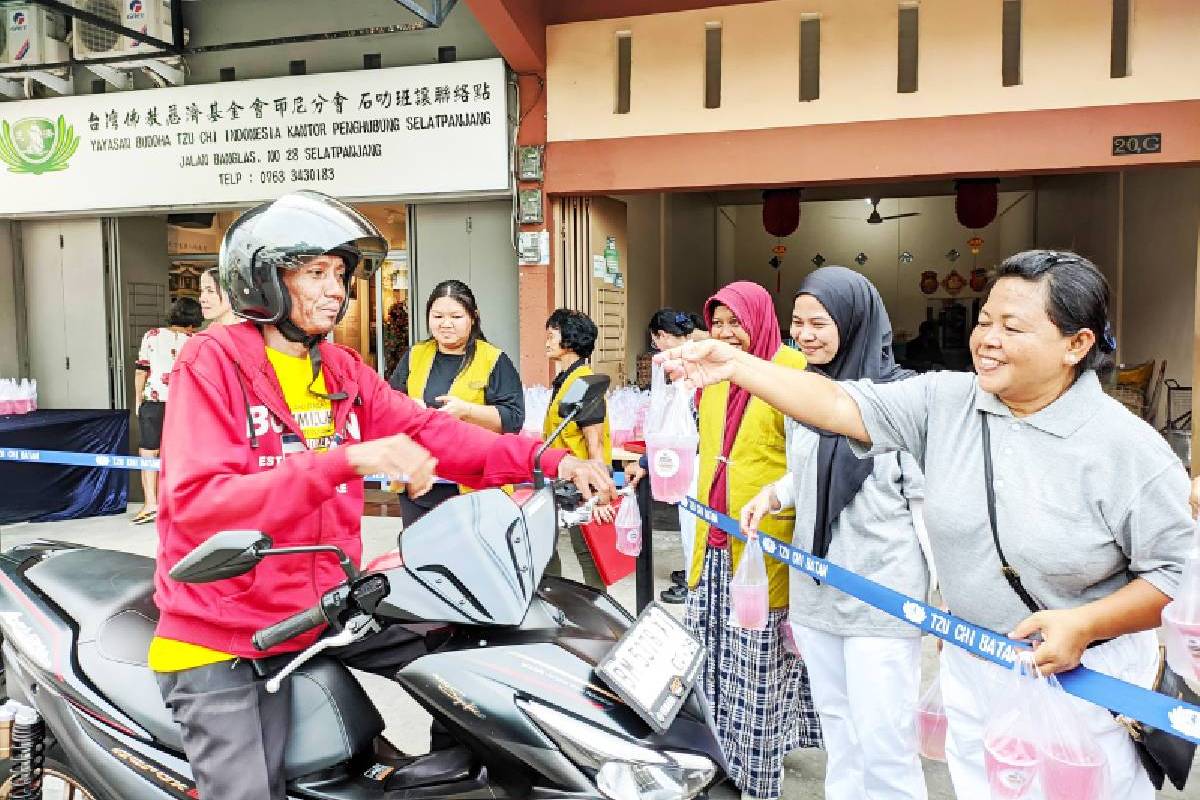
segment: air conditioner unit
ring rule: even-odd
[[[169,0],[74,0],[75,7],[120,25],[166,41],[172,41],[170,8]],[[152,54],[161,50],[116,32],[76,18],[73,26],[72,41],[75,58],[83,60],[123,55]]]
[[[64,17],[33,4],[0,4],[0,12],[3,16],[3,25],[0,29],[0,66],[34,65],[68,61],[69,50],[66,40],[66,23]]]

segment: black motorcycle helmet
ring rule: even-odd
[[[291,297],[281,281],[281,270],[298,269],[309,259],[325,254],[341,256],[345,264],[346,294],[336,319],[340,323],[349,305],[351,280],[355,277],[369,278],[382,263],[388,248],[387,241],[373,224],[358,212],[336,199],[315,191],[299,190],[248,210],[231,225],[222,240],[219,256],[220,283],[236,316],[260,324],[273,324],[288,340],[309,343],[315,338],[301,330],[291,320]]]

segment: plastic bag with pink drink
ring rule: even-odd
[[[769,602],[769,592],[764,557],[757,536],[752,536],[743,548],[742,557],[730,582],[730,606],[731,610],[729,624],[734,627],[750,630],[766,630],[768,622]]]

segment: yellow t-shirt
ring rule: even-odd
[[[294,434],[285,431],[283,435],[283,455],[307,449],[321,451],[328,449],[333,442],[335,431],[331,401],[308,391],[311,383],[315,391],[326,394],[326,387],[323,372],[313,384],[312,366],[308,355],[294,357],[267,347],[266,354],[274,369],[288,407],[304,434],[305,442],[300,442]],[[233,655],[186,642],[154,636],[148,652],[148,664],[155,672],[172,672],[204,666],[234,659]]]

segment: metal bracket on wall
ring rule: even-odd
[[[431,0],[428,9],[416,0],[393,0],[408,10],[432,27],[441,27],[456,4],[458,0]]]
[[[97,64],[85,63],[85,68],[103,80],[109,85],[118,90],[128,90],[134,87],[132,73],[104,64]]]
[[[0,95],[12,99],[35,99],[35,85],[41,85],[61,95],[74,95],[74,86],[66,70],[37,70],[23,72],[20,77],[13,79],[0,77]]]
[[[181,57],[173,59],[149,59],[142,61],[129,62],[123,65],[124,68],[142,68],[151,73],[153,78],[161,85],[180,86],[185,83],[186,74]]]

